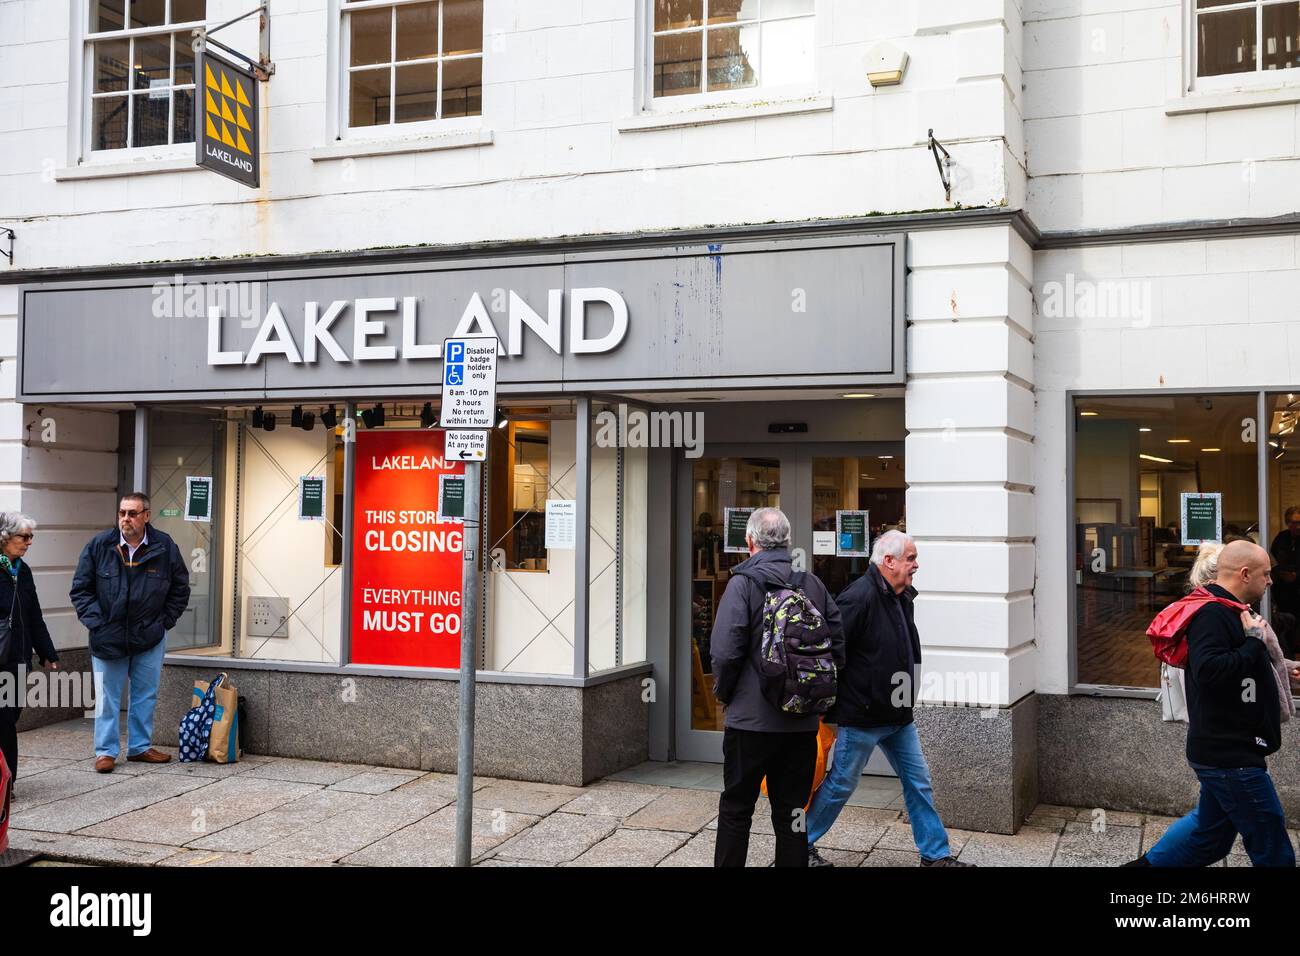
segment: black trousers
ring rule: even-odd
[[[18,750],[18,742],[16,726],[22,711],[22,702],[25,695],[25,688],[18,683],[18,665],[8,665],[0,668],[0,672],[10,675],[8,679],[12,680],[13,694],[14,699],[11,706],[5,693],[0,692],[0,749],[8,766],[12,781],[16,779]]]
[[[762,780],[766,775],[774,833],[776,837],[775,866],[807,867],[808,847],[804,808],[811,793],[817,754],[817,732],[771,733],[726,728],[723,740],[724,764],[724,789],[720,798],[718,826],[714,863],[716,867],[744,867],[747,856],[751,823]]]

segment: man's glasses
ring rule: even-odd
[[[144,511],[138,510],[123,510],[119,509],[118,513],[119,517],[134,518],[144,513]]]

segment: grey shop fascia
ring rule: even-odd
[[[442,339],[453,335],[489,334],[501,339],[498,390],[517,395],[858,386],[903,383],[904,240],[902,235],[851,234],[810,238],[743,239],[559,253],[407,260],[395,265],[350,265],[236,271],[230,268],[29,284],[19,288],[19,402],[136,403],[353,397],[375,399],[437,394]]]

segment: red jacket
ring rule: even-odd
[[[1247,610],[1249,606],[1243,603],[1216,596],[1203,588],[1196,588],[1191,593],[1168,606],[1157,615],[1146,632],[1152,643],[1155,655],[1161,661],[1180,668],[1186,668],[1188,654],[1186,635],[1189,622],[1206,603],[1219,603],[1239,611]]]

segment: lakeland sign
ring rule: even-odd
[[[393,264],[209,268],[176,276],[173,268],[119,280],[93,277],[19,287],[18,401],[102,402],[390,399],[438,395],[442,339],[480,334],[499,338],[498,389],[501,394],[612,393],[795,387],[854,388],[903,383],[903,236],[860,234],[817,238],[725,239],[591,250],[414,260]]]
[[[251,73],[205,50],[198,57],[196,76],[201,79],[196,93],[196,106],[202,104],[201,118],[196,118],[196,164],[256,189],[260,182],[260,162],[258,134],[258,83]]]

